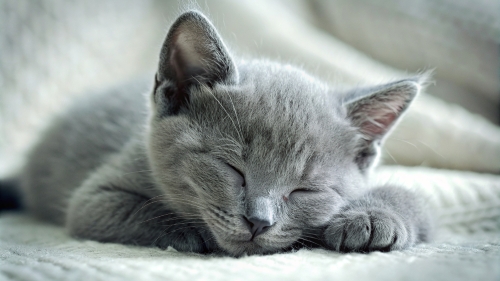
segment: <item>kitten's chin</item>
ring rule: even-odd
[[[250,241],[250,239],[246,240],[233,240],[227,237],[223,238],[216,235],[215,234],[217,243],[222,250],[223,250],[228,254],[236,257],[240,257],[246,255],[257,255],[270,254],[280,252],[289,247],[295,242],[295,240],[285,241],[273,241],[268,238],[259,237],[254,240]]]

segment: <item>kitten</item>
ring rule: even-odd
[[[112,92],[84,97],[55,121],[32,151],[20,178],[25,207],[40,218],[64,225],[72,236],[100,241],[151,246],[203,253],[218,252],[233,256],[279,252],[303,246],[317,246],[344,252],[386,251],[403,249],[428,239],[430,228],[429,219],[417,196],[404,189],[392,186],[368,189],[367,177],[377,158],[381,142],[418,93],[424,79],[412,78],[374,87],[337,92],[294,67],[258,60],[237,60],[232,58],[212,24],[197,11],[183,13],[173,24],[161,49],[159,65],[148,105],[140,94],[145,84],[134,83]]]

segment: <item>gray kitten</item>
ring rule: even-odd
[[[148,106],[143,100],[141,84],[135,84],[104,94],[85,97],[56,119],[29,156],[27,164],[20,177],[25,207],[40,218],[64,225],[72,236],[99,241],[174,248],[181,251],[216,252],[232,255],[273,253],[305,246],[316,246],[344,252],[386,251],[403,249],[428,239],[430,229],[429,218],[415,195],[402,188],[390,186],[368,189],[367,177],[377,158],[379,147],[384,137],[418,93],[424,79],[412,78],[370,88],[338,92],[295,68],[266,61],[240,61],[233,59],[212,24],[200,13],[192,11],[181,15],[172,26],[161,50],[159,66]]]

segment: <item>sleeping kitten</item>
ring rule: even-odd
[[[192,11],[181,15],[172,26],[161,50],[159,64],[148,106],[143,100],[141,84],[133,84],[109,93],[84,97],[63,115],[58,117],[29,156],[27,164],[20,177],[25,207],[39,217],[65,226],[72,236],[99,241],[174,248],[181,251],[220,252],[235,256],[278,252],[303,246],[317,246],[344,252],[385,251],[403,249],[428,239],[429,221],[416,196],[405,189],[389,186],[367,190],[367,175],[376,161],[381,142],[417,94],[424,79],[416,78],[340,93],[295,68],[266,61],[248,61],[233,59],[212,24],[200,13]]]

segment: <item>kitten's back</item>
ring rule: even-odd
[[[141,131],[147,114],[146,107],[147,101],[143,93],[148,91],[148,81],[142,79],[107,92],[97,93],[82,96],[77,100],[61,114],[54,118],[52,122],[28,156],[25,167],[20,174],[23,205],[39,218],[57,223],[64,223],[64,211],[68,194],[78,187],[91,171],[95,169],[111,154],[119,151],[132,135]]]

